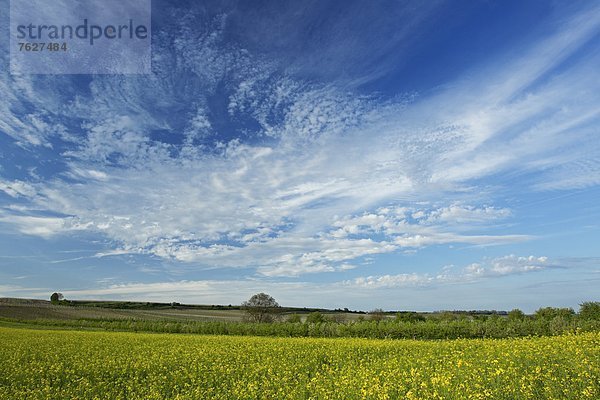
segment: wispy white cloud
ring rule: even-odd
[[[424,274],[411,273],[409,274],[404,274],[373,276],[359,277],[343,283],[347,286],[365,288],[380,288],[401,287],[423,285],[430,284],[435,281],[435,278]]]
[[[99,282],[99,287],[80,290],[61,290],[67,298],[89,298],[93,299],[106,298],[142,299],[146,301],[162,301],[167,302],[174,301],[191,303],[218,304],[240,304],[253,294],[262,291],[267,291],[278,299],[286,298],[289,304],[300,304],[302,293],[306,294],[307,290],[313,290],[305,283],[260,282],[249,280],[229,280],[225,281],[211,280],[203,281],[182,281],[147,283],[110,284],[110,282]]]
[[[79,229],[84,229],[86,228],[76,224],[71,224],[69,219],[54,217],[48,217],[24,215],[8,215],[4,212],[0,212],[0,222],[12,225],[20,232],[24,234],[38,236],[46,238],[69,231]]]
[[[7,208],[0,215],[0,221],[25,234],[43,237],[86,230],[105,235],[116,247],[98,254],[148,254],[207,267],[254,267],[262,276],[294,276],[310,273],[338,271],[361,257],[441,244],[462,243],[481,245],[517,243],[531,237],[520,232],[498,235],[489,232],[498,222],[513,219],[512,211],[479,194],[478,181],[504,172],[536,174],[532,186],[542,189],[590,186],[599,183],[596,146],[599,96],[595,54],[573,60],[573,65],[561,65],[598,34],[599,8],[594,7],[562,24],[554,35],[494,64],[476,68],[469,74],[426,98],[407,96],[387,101],[342,90],[338,86],[304,82],[279,70],[268,58],[231,45],[224,48],[222,32],[228,16],[217,17],[206,31],[194,31],[184,22],[176,34],[157,34],[156,74],[146,77],[95,77],[89,85],[90,96],[73,98],[62,108],[56,90],[48,81],[39,81],[41,90],[33,92],[27,83],[5,75],[1,81],[9,100],[0,101],[0,128],[14,139],[32,146],[49,145],[48,138],[69,138],[72,146],[61,154],[67,170],[46,182],[0,181],[0,189],[10,197],[29,200],[30,211]],[[233,119],[250,118],[259,126],[245,138],[232,139],[215,114],[219,111]],[[16,117],[14,105],[33,101],[34,93],[48,110],[47,114]],[[78,137],[59,125],[55,117],[83,116]],[[153,140],[155,130],[165,130],[179,140]],[[225,100],[220,111],[209,101],[219,94]],[[65,217],[40,216],[35,210]],[[183,121],[175,121],[171,114],[183,115]],[[185,109],[181,99],[194,101]],[[394,279],[411,281],[413,275]]]
[[[506,208],[497,208],[489,206],[478,207],[466,206],[456,203],[455,204],[432,211],[427,220],[431,222],[435,222],[439,221],[454,224],[488,222],[509,217],[511,216],[511,211]]]
[[[0,297],[22,297],[25,295],[30,295],[36,292],[45,290],[44,288],[26,287],[15,285],[0,285]]]
[[[12,181],[12,182],[0,180],[0,190],[12,197],[34,197],[36,193],[34,187],[26,182],[20,181]]]
[[[474,263],[466,267],[462,273],[465,279],[475,279],[485,277],[503,276],[543,270],[551,266],[548,257],[543,256],[539,257],[532,256],[524,257],[520,257],[513,255],[502,257],[489,260],[485,263]]]
[[[414,286],[423,286],[453,284],[473,282],[483,279],[540,271],[554,267],[546,256],[539,257],[533,256],[523,257],[510,255],[491,259],[486,259],[482,262],[471,264],[459,270],[451,266],[444,267],[438,273],[432,274],[405,273],[401,274],[359,277],[343,282],[345,286],[375,289]]]

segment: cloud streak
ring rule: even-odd
[[[512,208],[495,204],[496,194],[505,188],[493,178],[505,174],[527,175],[534,190],[566,189],[595,186],[599,183],[597,128],[600,116],[600,84],[597,79],[598,51],[585,56],[576,54],[598,35],[600,8],[593,6],[558,26],[555,33],[540,42],[523,47],[516,55],[478,66],[463,77],[427,96],[400,95],[391,99],[361,94],[340,85],[306,81],[260,52],[253,52],[233,43],[223,46],[228,19],[226,14],[213,18],[205,30],[193,31],[191,18],[183,17],[178,31],[157,33],[155,59],[156,73],[148,77],[93,77],[86,87],[88,95],[69,96],[65,107],[59,84],[46,78],[1,77],[5,99],[0,102],[0,129],[33,155],[43,148],[56,148],[62,170],[49,179],[0,179],[0,189],[5,195],[0,222],[20,233],[45,238],[89,231],[106,238],[113,246],[101,254],[140,254],[210,268],[253,268],[259,276],[272,277],[343,271],[363,257],[447,244],[502,245],[532,240],[533,235],[517,231],[498,233],[498,225],[515,221]],[[418,283],[428,279],[417,273],[373,279],[364,282]],[[500,273],[501,265],[464,271],[460,277]],[[24,112],[31,107],[45,112]]]
[[[543,271],[554,267],[545,256],[539,257],[532,256],[524,257],[511,255],[492,259],[487,259],[480,263],[473,263],[457,271],[451,266],[445,267],[436,274],[416,274],[418,273],[359,277],[342,283],[349,287],[375,289],[414,286],[426,286],[437,285],[470,283],[490,278],[495,278],[518,274]]]

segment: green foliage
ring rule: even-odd
[[[411,323],[422,322],[426,320],[425,317],[420,314],[416,312],[398,312],[395,317],[396,322],[406,322]]]
[[[344,314],[335,313],[327,316],[326,319],[328,322],[332,322],[340,324],[345,322],[346,320],[346,318]]]
[[[580,304],[579,317],[584,320],[600,321],[600,302],[585,302]]]
[[[23,322],[40,326],[75,327],[86,329],[99,329],[120,331],[210,334],[223,335],[301,337],[350,337],[404,339],[421,339],[496,338],[539,336],[552,336],[570,333],[600,331],[600,321],[584,320],[578,318],[564,319],[559,317],[549,320],[534,318],[526,318],[522,320],[510,320],[506,318],[490,318],[483,320],[459,320],[445,321],[431,318],[425,321],[411,322],[392,320],[375,321],[367,320],[338,323],[329,321],[322,313],[315,312],[308,315],[306,323],[288,322],[260,323],[191,321],[121,319],[39,320],[25,321],[3,319],[9,323]]]
[[[436,315],[436,317],[441,321],[453,321],[457,319],[458,319],[457,315],[449,311],[444,311]]]
[[[306,319],[306,323],[313,324],[325,323],[326,319],[324,315],[320,312],[316,311],[309,314]]]
[[[291,314],[287,317],[286,322],[291,323],[300,323],[302,322],[301,317],[299,314]]]
[[[522,321],[526,317],[524,313],[524,312],[519,309],[512,309],[508,314],[508,319],[511,321]]]
[[[572,308],[563,308],[545,307],[537,310],[534,314],[535,318],[547,320],[551,320],[558,317],[569,320],[576,314]]]

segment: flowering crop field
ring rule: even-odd
[[[0,327],[0,399],[338,399],[600,399],[600,333],[540,338],[430,341],[392,340],[280,338],[152,334],[83,331],[41,330]]]

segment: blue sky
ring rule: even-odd
[[[577,307],[582,301],[599,300],[600,274],[600,8],[596,2],[494,1],[489,2],[355,1],[152,1],[152,75],[10,75],[7,44],[3,40],[0,90],[0,296],[47,298],[55,290],[72,299],[117,299],[237,305],[258,291],[270,292],[282,305],[416,310],[520,308],[530,312],[541,306]],[[7,13],[2,13],[2,35],[7,36]]]

